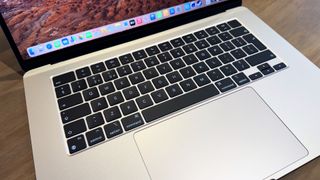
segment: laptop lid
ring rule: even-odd
[[[26,2],[0,0],[0,22],[4,32],[23,70],[27,71],[34,68],[48,64],[52,64],[109,47],[123,43],[165,30],[190,22],[216,14],[241,5],[241,0],[198,0],[194,1],[186,0],[140,1],[110,0],[96,1],[89,1],[85,0],[79,1],[58,1],[54,3],[51,1],[41,1],[33,0]]]

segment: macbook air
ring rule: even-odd
[[[1,25],[21,67],[26,72],[23,76],[34,162],[37,179],[51,180],[94,179],[123,180],[206,180],[219,179],[262,180],[277,179],[319,156],[320,152],[319,110],[320,104],[320,72],[317,67],[249,10],[241,5],[241,0],[190,0],[132,1],[116,0],[91,1],[87,0],[75,1],[11,1],[1,0]]]

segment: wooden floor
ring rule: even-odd
[[[22,79],[22,73],[10,50],[0,52],[0,145],[0,179],[7,180],[20,180],[35,179],[29,132],[28,125]],[[250,9],[298,49],[312,61],[320,67],[320,0],[244,0],[244,5]],[[318,158],[281,179],[283,180],[320,180],[320,158]]]

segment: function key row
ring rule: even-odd
[[[242,25],[236,20],[232,20],[232,21],[208,28],[205,30],[201,30],[192,34],[186,35],[181,38],[174,39],[169,42],[165,42],[155,46],[150,47],[145,50],[141,50],[128,54],[123,55],[118,58],[114,58],[109,60],[104,63],[98,63],[90,66],[91,70],[87,67],[76,70],[76,74],[79,79],[90,76],[92,71],[93,74],[99,73],[105,71],[107,66],[108,69],[112,69],[121,66],[120,61],[123,65],[134,62],[134,60],[140,60],[149,56],[155,55],[160,53],[160,49],[163,52],[173,49],[173,47],[177,47],[196,41],[197,39],[201,39],[206,38],[210,35],[214,35],[231,29]],[[70,72],[53,78],[54,85],[55,87],[71,82],[75,80],[75,76],[73,72]],[[245,37],[247,41],[257,46],[259,50],[265,49],[265,46],[261,43],[252,35]],[[231,31],[231,32],[235,37],[242,35],[248,31],[244,27],[240,27]],[[226,32],[218,35],[223,40],[228,40],[232,38],[229,33]],[[209,45],[204,41],[200,41],[202,42],[197,43],[197,47],[200,49],[207,47]],[[182,51],[176,52],[177,56],[183,56]],[[210,44],[216,43],[214,39],[212,38],[209,40]],[[191,48],[192,53],[194,51],[193,48]]]

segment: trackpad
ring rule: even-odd
[[[253,180],[264,179],[308,154],[307,150],[303,146],[251,87],[240,91],[220,99],[211,102],[194,109],[181,114],[161,123],[136,133],[134,137],[152,180],[209,180],[216,179],[223,180],[240,179]]]

